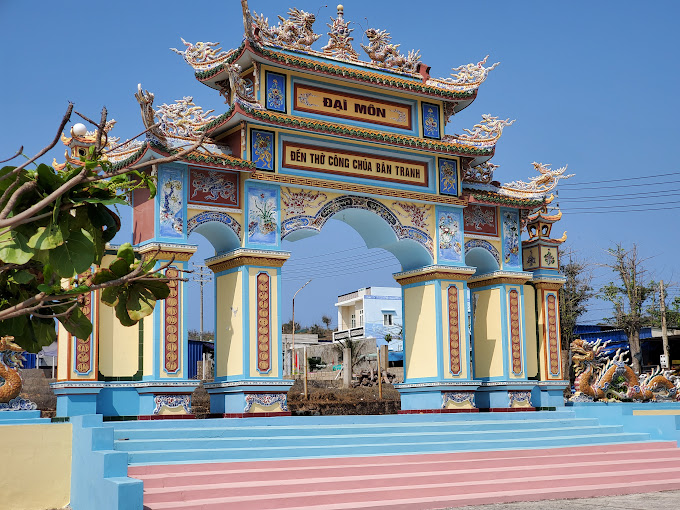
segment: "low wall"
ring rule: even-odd
[[[70,503],[72,427],[68,422],[62,424],[29,424],[0,426],[0,433],[4,439],[2,459],[0,463],[0,479],[1,507],[5,510],[43,510],[63,507]]]

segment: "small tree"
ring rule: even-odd
[[[351,365],[352,372],[356,365],[365,359],[364,350],[365,352],[366,343],[361,340],[354,340],[348,337],[347,339],[341,340],[334,344],[334,348],[339,357],[340,360],[343,360],[344,352],[345,349],[350,349]]]
[[[608,253],[614,261],[604,265],[612,270],[617,280],[601,288],[600,292],[601,298],[613,304],[615,315],[606,320],[624,330],[628,337],[632,366],[636,373],[641,373],[642,367],[642,359],[640,343],[640,330],[647,320],[643,312],[643,307],[645,303],[654,292],[654,285],[647,280],[647,272],[643,265],[645,260],[640,258],[635,243],[628,251],[618,242],[614,248],[609,248]]]
[[[104,107],[99,123],[75,112],[96,127],[96,142],[77,162],[58,169],[38,163],[35,169],[27,168],[55,146],[73,111],[70,103],[53,141],[37,154],[18,166],[6,166],[0,169],[0,314],[0,336],[14,336],[16,344],[33,353],[56,339],[55,319],[59,320],[68,332],[78,338],[86,338],[92,333],[92,324],[80,309],[85,295],[101,289],[101,301],[115,309],[116,316],[124,326],[131,326],[152,312],[156,301],[169,296],[168,281],[161,272],[169,263],[155,269],[156,260],[139,260],[129,243],[124,244],[108,267],[101,266],[107,242],[120,230],[120,220],[110,205],[127,204],[127,192],[145,186],[155,195],[155,185],[147,170],[153,165],[174,161],[195,150],[203,141],[205,134],[194,145],[171,156],[116,169],[106,161],[105,152],[107,145],[107,112]],[[4,161],[10,161],[23,154],[23,146],[14,156]]]
[[[282,327],[282,333],[287,334],[292,334],[293,332],[293,322],[294,321],[290,320],[289,321],[283,324]],[[295,330],[296,332],[300,331],[301,327],[299,323],[297,321],[295,324]]]
[[[587,312],[586,304],[588,300],[596,296],[590,283],[592,276],[589,264],[577,258],[572,251],[568,251],[560,257],[560,270],[567,279],[559,293],[560,331],[562,351],[568,353],[565,357],[566,366],[565,373],[570,373],[571,359],[571,343],[574,339],[574,330],[580,317]]]

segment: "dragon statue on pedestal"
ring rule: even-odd
[[[617,350],[613,358],[608,358],[605,353],[608,342],[598,341],[594,342],[578,339],[573,341],[571,345],[575,374],[575,394],[571,397],[570,401],[661,401],[678,400],[680,384],[680,378],[667,370],[662,372],[660,368],[639,378],[628,364],[626,358],[628,351]]]
[[[19,396],[22,389],[22,380],[18,370],[23,368],[23,349],[18,345],[13,342],[14,337],[10,336],[0,337],[0,411],[23,410],[35,410],[37,406],[33,403],[24,399]]]

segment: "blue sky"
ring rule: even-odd
[[[654,279],[678,280],[680,171],[675,155],[680,137],[680,68],[677,64],[679,3],[675,1],[635,2],[546,2],[362,1],[346,0],[345,19],[354,21],[355,50],[366,27],[387,29],[404,52],[417,47],[434,77],[447,77],[452,67],[477,61],[490,53],[489,62],[502,62],[481,87],[476,101],[448,124],[448,133],[459,133],[475,124],[485,112],[518,121],[504,132],[492,161],[500,166],[495,175],[502,183],[533,176],[532,161],[551,163],[554,168],[567,164],[575,177],[560,186],[559,203],[565,215],[554,230],[568,230],[568,247],[594,263],[593,282],[597,288],[609,279],[604,250],[616,242],[637,244]],[[50,141],[70,99],[83,114],[97,119],[103,105],[118,122],[112,134],[125,139],[143,130],[138,106],[133,96],[138,83],[155,94],[157,106],[191,94],[197,104],[221,114],[226,108],[217,92],[196,82],[191,68],[169,47],[182,47],[181,40],[220,42],[225,50],[240,45],[243,32],[240,3],[235,0],[210,4],[179,2],[25,2],[0,0],[0,95],[3,99],[0,116],[1,160],[23,145],[27,154],[34,154]],[[283,272],[283,320],[290,318],[290,297],[307,279],[314,280],[296,299],[296,319],[303,324],[319,322],[324,313],[335,317],[334,305],[337,295],[371,285],[395,285],[391,275],[400,268],[394,256],[381,250],[367,250],[361,238],[348,226],[332,220],[320,235],[283,246],[293,253]],[[303,0],[289,5],[317,13],[316,32],[325,34],[328,18],[335,15],[335,5]],[[290,6],[281,1],[251,0],[250,8],[269,17],[271,23]],[[595,299],[586,318],[594,321],[607,315],[607,305]],[[210,244],[199,236],[199,258],[212,255]],[[60,144],[43,161],[63,160],[63,148]],[[189,327],[198,327],[198,306],[188,316]],[[213,317],[212,302],[206,301],[206,317]],[[130,227],[116,240],[125,241]],[[124,221],[129,224],[129,212],[123,212]],[[316,45],[326,44],[324,34]],[[189,290],[198,295],[196,283]],[[677,285],[670,295],[680,294]]]

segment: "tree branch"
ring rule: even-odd
[[[23,153],[23,151],[24,147],[22,145],[17,152],[12,156],[11,157],[4,160],[1,160],[0,163],[4,163],[12,160],[13,159],[14,159]]]
[[[54,140],[37,154],[4,176],[0,176],[0,181],[17,174],[28,165],[32,163],[41,157],[55,146],[58,141],[63,130],[66,124],[70,119],[73,108],[73,103],[69,103],[67,110],[63,117]]]
[[[87,168],[83,168],[77,175],[65,183],[49,195],[33,206],[26,210],[8,219],[0,218],[0,228],[14,225],[18,222],[30,217],[64,194],[70,189],[83,182],[84,177],[88,171]]]
[[[20,186],[15,192],[13,192],[7,203],[5,207],[0,213],[0,226],[5,226],[2,220],[5,220],[21,197],[25,193],[36,188],[38,184],[34,181],[29,181]],[[10,225],[12,224],[11,220],[12,219],[8,220]]]

